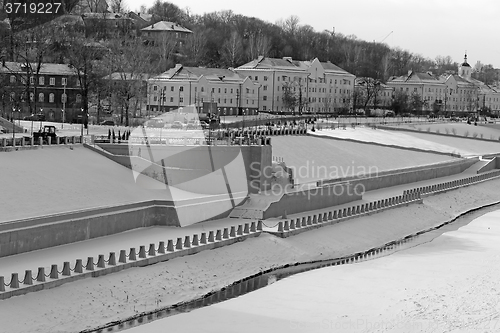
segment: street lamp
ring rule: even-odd
[[[15,140],[15,124],[14,113],[16,110],[14,106],[12,109],[11,118],[13,126],[12,131],[13,129],[13,141],[12,145],[14,146]]]
[[[64,127],[65,117],[65,110],[64,108],[61,110],[62,114],[62,124],[61,129],[65,128]]]
[[[83,137],[84,133],[83,131],[84,127],[84,123],[83,114],[84,110],[85,109],[81,108],[82,117],[81,118],[81,137],[83,142]]]

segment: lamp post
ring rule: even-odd
[[[14,146],[15,138],[15,121],[14,117],[15,107],[13,107],[12,110],[11,116],[11,120],[13,125],[12,129],[13,135],[13,141],[12,145]]]
[[[84,133],[83,128],[84,130],[84,123],[83,114],[84,110],[85,109],[81,108],[82,115],[81,120],[81,137],[83,142],[83,137]]]
[[[44,118],[40,117],[40,129],[42,129],[42,119]],[[40,115],[44,114],[43,113],[43,108],[40,108]]]
[[[245,112],[248,112],[248,107],[246,110],[244,108],[243,112],[243,121],[242,125],[243,129],[243,133],[245,133]]]
[[[65,110],[64,108],[61,110],[62,114],[62,124],[61,129],[65,128],[64,127],[65,117]]]

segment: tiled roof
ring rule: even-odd
[[[191,80],[196,80],[203,76],[208,80],[214,81],[214,80],[223,82],[238,81],[243,81],[245,77],[231,70],[227,69],[212,68],[198,67],[184,67],[180,68],[180,70],[178,66],[170,69],[166,72],[160,75],[155,77],[154,79],[168,79]]]
[[[427,83],[432,84],[441,83],[443,82],[430,73],[411,72],[409,75],[405,75],[398,77],[392,79],[392,80],[388,81],[388,83]]]
[[[321,64],[325,70],[325,71],[330,72],[342,72],[348,74],[352,74],[334,64],[329,61],[326,62],[321,62]]]
[[[77,72],[66,64],[42,63],[39,74],[47,74],[68,75],[75,75]],[[22,63],[12,62],[6,62],[5,67],[0,64],[0,72],[5,73],[18,73],[25,72],[22,67]],[[31,64],[32,68],[36,69],[36,64]]]
[[[160,21],[153,24],[142,29],[140,30],[143,31],[173,31],[191,33],[192,31],[177,24],[177,23],[165,21]]]
[[[238,69],[272,69],[281,70],[279,69],[290,71],[290,70],[305,71],[312,65],[313,61],[308,61],[294,60],[288,57],[280,58],[275,58],[259,57],[237,68]],[[330,73],[334,72],[346,74],[350,74],[350,73],[328,61],[326,62],[320,62],[325,71]]]

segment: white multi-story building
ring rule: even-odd
[[[162,74],[148,80],[148,110],[166,112],[178,109],[193,104],[200,113],[204,103],[209,101],[212,105],[216,105],[216,109],[220,115],[255,114],[258,110],[258,100],[259,86],[250,79],[230,69],[207,68],[201,67],[185,67],[179,64]]]
[[[310,113],[332,112],[351,108],[351,98],[354,88],[355,76],[335,65],[330,62],[321,62],[316,58],[310,61],[298,61],[286,56],[282,59],[270,58],[260,56],[256,59],[235,69],[236,72],[251,79],[260,86],[259,99],[259,110],[262,111]],[[291,96],[294,102],[290,102]]]

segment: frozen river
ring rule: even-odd
[[[447,232],[427,243],[377,259],[353,264],[323,268],[292,276],[240,297],[189,312],[169,317],[129,329],[130,333],[175,331],[190,332],[310,332],[457,332],[500,332],[500,209],[483,215],[457,230]]]

